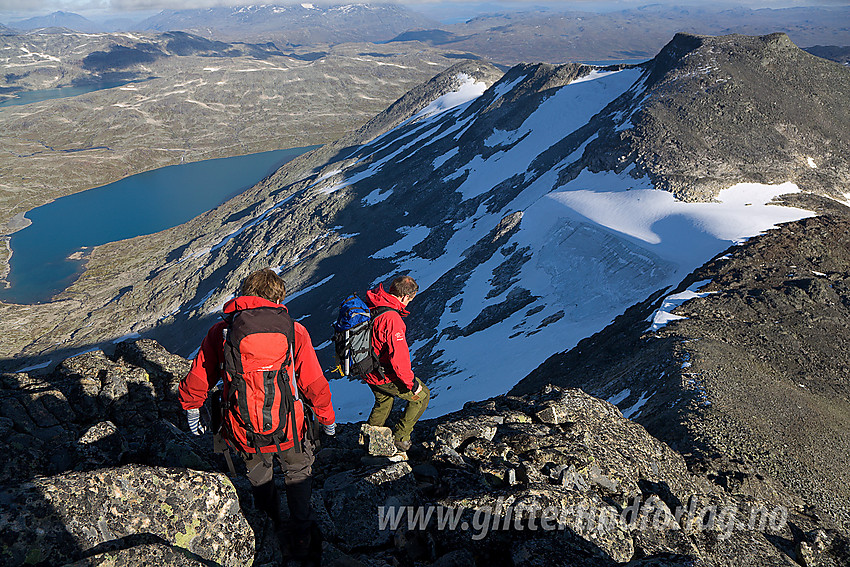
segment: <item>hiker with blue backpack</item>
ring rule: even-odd
[[[367,423],[373,426],[384,426],[393,407],[395,398],[407,401],[407,408],[392,430],[397,451],[407,451],[411,446],[410,436],[414,426],[427,407],[430,399],[430,390],[413,374],[408,344],[406,340],[406,326],[402,318],[408,315],[407,307],[418,292],[418,285],[411,276],[399,276],[393,280],[387,292],[381,284],[366,293],[365,303],[355,295],[348,298],[341,306],[339,319],[334,326],[336,331],[334,337],[343,375],[359,375],[370,387],[376,399]]]
[[[223,319],[209,330],[187,376],[179,384],[179,400],[186,413],[190,431],[197,436],[205,433],[199,410],[210,392],[222,381],[220,402],[213,412],[213,421],[218,424],[217,439],[221,436],[243,459],[253,491],[255,506],[271,518],[285,555],[288,549],[295,558],[316,560],[321,551],[320,535],[311,506],[313,452],[315,435],[311,411],[327,435],[335,434],[335,415],[331,402],[331,393],[306,328],[292,320],[282,303],[286,294],[284,282],[273,270],[267,268],[250,274],[243,282],[240,295],[224,305]],[[283,473],[292,529],[291,543],[283,527],[273,469],[275,459],[279,462]],[[229,451],[225,446],[224,453],[233,472]]]

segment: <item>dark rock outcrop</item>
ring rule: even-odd
[[[787,565],[800,556],[794,546],[827,565],[841,560],[840,550],[847,538],[839,532],[816,532],[819,524],[804,513],[803,507],[787,507],[785,503],[726,493],[706,477],[690,473],[684,458],[621,414],[617,407],[576,390],[549,387],[524,396],[503,396],[467,405],[462,411],[420,424],[408,463],[364,464],[363,452],[352,449],[358,430],[345,424],[336,438],[328,441],[318,460],[318,492],[328,511],[326,538],[361,562],[491,565]],[[451,432],[452,457],[444,448],[447,432]],[[359,497],[361,514],[353,513]],[[385,531],[374,528],[383,520]]]

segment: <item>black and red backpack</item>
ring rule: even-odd
[[[294,368],[294,323],[284,307],[261,307],[237,311],[226,316],[225,320],[228,324],[224,331],[224,355],[223,370],[225,375],[222,404],[222,425],[225,436],[241,445],[253,448],[258,452],[273,445],[278,452],[292,438],[297,452],[302,450],[296,410],[298,394]]]

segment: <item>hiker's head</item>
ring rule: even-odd
[[[280,303],[286,298],[286,288],[283,280],[275,271],[270,268],[266,268],[251,273],[244,281],[241,288],[241,295],[246,296],[256,296],[276,303]]]
[[[418,292],[419,287],[415,280],[409,276],[399,276],[392,281],[388,292],[399,299],[401,303],[405,306],[413,299]]]

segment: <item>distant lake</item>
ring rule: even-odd
[[[9,289],[0,289],[0,301],[28,304],[46,301],[72,284],[82,272],[84,261],[68,259],[85,248],[156,232],[179,225],[217,206],[254,185],[292,159],[319,146],[310,146],[216,159],[166,167],[135,175],[100,187],[63,197],[25,213],[31,225],[11,235],[11,270],[6,279],[12,284]]]
[[[141,81],[124,81],[97,82],[84,85],[29,91],[14,93],[14,98],[8,99],[0,102],[0,107],[23,105],[47,100],[77,96],[100,90],[123,86],[132,83]]]

